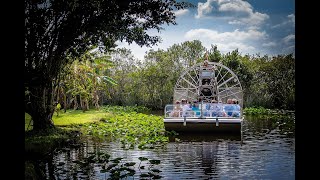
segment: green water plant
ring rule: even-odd
[[[121,110],[115,113],[110,110],[103,120],[98,122],[75,125],[73,126],[80,128],[83,134],[86,135],[92,136],[99,139],[114,141],[117,141],[121,143],[123,148],[128,149],[132,149],[136,146],[141,149],[149,148],[150,149],[154,148],[157,146],[161,146],[168,142],[168,138],[166,135],[162,118],[161,116],[149,115],[144,114],[135,112],[125,112]]]
[[[149,159],[145,157],[139,157],[138,159],[140,160],[139,167],[138,167],[140,171],[141,172],[140,177],[142,179],[146,178],[147,179],[159,179],[163,177],[158,173],[163,172],[154,166],[159,165],[161,161],[162,160]],[[148,162],[145,164],[149,166],[147,167],[149,168],[145,169],[145,166],[140,166],[143,161],[144,161]],[[142,169],[143,171],[142,173],[141,171]]]
[[[245,115],[256,115],[260,114],[258,115],[266,114],[270,114],[273,112],[269,109],[267,109],[263,107],[249,107],[247,108],[246,108],[243,110]]]
[[[148,114],[151,112],[151,109],[143,106],[136,106],[138,105],[132,106],[115,106],[107,105],[103,107],[103,111],[107,112],[111,112],[116,114],[129,113],[134,112]]]

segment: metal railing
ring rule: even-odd
[[[241,118],[242,116],[242,109],[238,107],[238,109],[234,110],[225,110],[229,108],[227,107],[234,106],[235,109],[236,104],[229,104],[208,103],[204,104],[199,104],[199,109],[193,109],[193,111],[190,104],[188,104],[190,108],[184,107],[182,106],[184,105],[170,104],[166,105],[164,111],[165,118],[182,118],[186,117],[197,118],[208,118],[213,117],[234,118]]]

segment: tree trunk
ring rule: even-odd
[[[75,95],[74,98],[73,103],[74,101],[74,110],[77,110],[78,108],[78,102],[77,95]]]
[[[67,107],[67,98],[65,92],[64,94],[64,113],[66,113]]]
[[[85,102],[84,100],[86,107],[85,105],[85,110],[89,110],[89,102],[87,98],[86,97]]]
[[[80,96],[80,106],[84,113],[84,107],[81,95]]]
[[[51,83],[46,83],[50,85],[45,86],[29,87],[29,89],[31,93],[30,97],[30,101],[26,103],[26,112],[32,117],[33,123],[33,128],[35,131],[45,129],[53,128],[54,126],[52,119],[52,118],[54,111],[55,106],[52,103],[52,97],[53,99],[52,92],[52,87]]]
[[[99,99],[98,92],[96,92],[95,95],[95,101],[94,105],[96,109],[99,109]]]

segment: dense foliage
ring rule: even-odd
[[[115,64],[116,72],[110,76],[122,85],[118,86],[109,86],[110,97],[105,103],[117,105],[134,105],[134,104],[146,106],[155,109],[160,109],[164,108],[165,104],[172,103],[174,86],[182,71],[198,62],[203,61],[206,57],[205,53],[208,52],[208,60],[218,62],[228,67],[236,73],[241,83],[244,93],[244,106],[249,107],[260,106],[273,109],[286,109],[295,110],[295,59],[292,54],[286,55],[279,55],[271,57],[267,56],[251,55],[242,55],[237,49],[229,53],[223,54],[218,50],[216,46],[212,46],[209,50],[202,46],[200,41],[195,40],[173,45],[166,50],[150,50],[145,56],[145,61],[141,62],[133,58],[129,50],[122,49],[117,51],[122,53],[123,58],[111,59]],[[125,66],[129,61],[133,62],[129,65]]]
[[[78,106],[82,109],[88,109],[89,106],[94,107],[98,107],[104,104],[114,105],[131,106],[135,105],[148,107],[154,109],[163,109],[166,104],[172,103],[174,86],[176,82],[183,70],[199,62],[203,61],[207,56],[210,61],[218,62],[230,68],[238,77],[244,91],[244,107],[261,107],[273,109],[282,109],[295,110],[295,59],[291,54],[287,55],[280,55],[271,57],[265,56],[262,57],[258,56],[242,55],[237,49],[231,52],[224,54],[220,53],[216,46],[212,46],[208,51],[202,45],[200,41],[189,41],[179,44],[175,44],[166,50],[152,50],[146,53],[144,62],[135,59],[130,50],[123,48],[97,58],[95,53],[88,53],[88,59],[93,59],[90,61],[83,61],[72,64],[72,68],[64,82],[67,85],[65,90],[59,92],[67,92],[67,107],[77,108],[73,97],[78,97],[79,105],[84,98],[88,103],[88,107]],[[75,75],[74,68],[79,69]],[[105,81],[100,77],[106,77]],[[59,103],[63,103],[61,97]],[[96,65],[99,60],[100,66]],[[208,56],[204,54],[208,52]],[[103,61],[101,57],[105,57]],[[81,81],[86,78],[87,80]]]
[[[63,68],[82,55],[94,46],[98,46],[107,51],[114,49],[116,41],[126,41],[130,43],[134,42],[141,46],[146,45],[148,46],[156,44],[160,40],[160,36],[150,36],[146,31],[150,29],[161,30],[163,24],[176,24],[174,10],[183,9],[191,4],[172,0],[163,1],[159,0],[70,0],[66,1],[62,0],[41,0],[37,1],[25,0],[25,26],[24,30],[25,34],[25,68],[24,77],[26,97],[25,100],[25,111],[30,114],[34,122],[34,129],[39,130],[53,127],[52,117],[55,107],[53,93],[54,89],[60,82],[59,74],[62,72]],[[92,93],[97,93],[98,89],[89,89],[94,87],[84,87],[83,83],[76,86],[81,94],[83,106],[88,106],[88,90]]]

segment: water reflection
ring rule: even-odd
[[[169,141],[172,142],[178,141],[191,142],[210,142],[228,140],[241,141],[242,136],[241,133],[190,133],[182,132],[184,133],[179,133],[178,136],[175,136],[169,137]]]
[[[80,147],[74,148],[66,148],[56,151],[45,159],[32,161],[39,174],[45,172],[44,177],[39,179],[107,179],[111,177],[111,173],[107,172],[101,172],[102,165],[98,163],[90,163],[86,164],[83,160],[93,154],[102,153],[107,153],[111,155],[110,159],[122,157],[121,163],[132,162],[137,162],[132,168],[136,171],[133,176],[128,176],[127,179],[141,179],[140,175],[150,172],[148,161],[144,161],[140,163],[139,157],[145,157],[149,159],[161,160],[161,163],[151,167],[160,170],[159,175],[164,179],[294,179],[295,173],[295,153],[294,122],[292,127],[283,124],[283,120],[267,120],[248,118],[243,122],[243,133],[239,135],[231,134],[179,134],[178,136],[170,138],[170,142],[165,146],[147,150],[141,150],[137,148],[128,150],[124,150],[119,143],[98,142],[86,139]],[[83,161],[83,165],[76,163],[78,161]],[[144,169],[138,168],[144,165]]]

